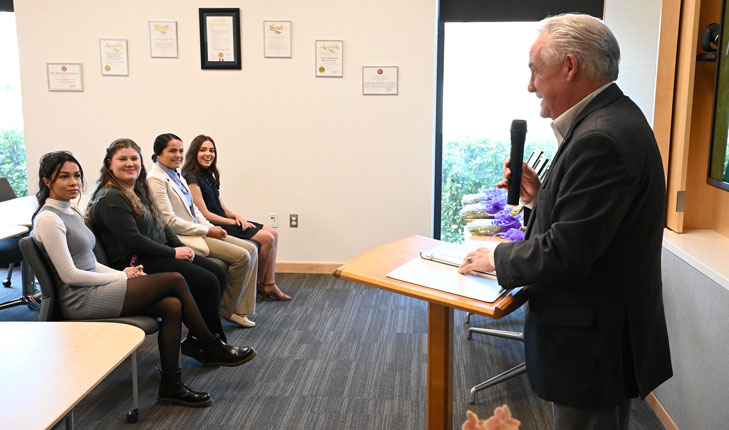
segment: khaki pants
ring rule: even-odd
[[[228,284],[221,300],[220,315],[224,318],[228,318],[234,313],[241,315],[253,315],[255,311],[255,301],[258,259],[256,246],[244,240],[228,236],[222,240],[208,237],[203,237],[209,249],[209,256],[220,259],[228,264]]]

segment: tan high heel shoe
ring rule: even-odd
[[[275,283],[266,284],[260,283],[257,288],[258,293],[264,301],[270,298],[277,301],[286,301],[291,300],[291,296],[283,293]]]

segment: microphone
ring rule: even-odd
[[[511,140],[510,167],[511,173],[508,186],[507,205],[515,206],[519,204],[522,171],[523,155],[525,138],[527,130],[527,121],[514,118],[511,125]]]

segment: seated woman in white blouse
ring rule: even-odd
[[[239,365],[246,351],[225,344],[207,328],[183,277],[177,273],[145,274],[142,266],[130,266],[119,272],[96,261],[93,251],[95,240],[93,232],[89,230],[80,214],[71,207],[71,200],[79,196],[83,182],[83,172],[77,160],[69,152],[59,151],[44,155],[40,160],[38,201],[39,208],[34,215],[34,240],[50,259],[64,285],[59,288],[58,294],[61,313],[66,319],[93,319],[145,314],[162,319],[158,340],[162,371],[158,403],[197,407],[208,406],[212,401],[210,394],[191,390],[181,381],[181,373],[177,366],[182,322],[200,339],[204,349],[204,359],[208,364]]]

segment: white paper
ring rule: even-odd
[[[264,57],[271,58],[291,58],[291,21],[264,21]]]
[[[398,95],[398,67],[367,67],[366,65],[363,69],[362,83],[363,81],[363,95]]]
[[[78,63],[67,63],[63,64],[47,63],[48,87],[49,91],[83,91],[82,74],[82,65]]]
[[[234,20],[232,16],[206,16],[208,62],[232,62],[236,61],[234,46],[234,30],[233,26]]]
[[[390,272],[386,276],[395,279],[474,299],[486,302],[492,302],[499,298],[504,291],[498,283],[495,277],[485,277],[459,274],[456,267],[422,259],[418,257]]]
[[[156,58],[178,58],[177,25],[176,21],[149,21],[150,41],[150,49],[151,57]]]
[[[127,40],[107,39],[100,39],[101,67],[102,75],[109,76],[128,76],[128,65],[127,44]]]
[[[321,40],[317,40],[315,43],[316,59],[316,77],[343,77],[343,41]]]

